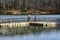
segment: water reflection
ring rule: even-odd
[[[16,35],[4,36],[0,36],[0,40],[60,40],[60,31],[59,30],[55,30],[51,29],[52,30],[48,31],[45,30],[41,32],[35,34],[33,33],[20,35]]]
[[[9,30],[5,33],[7,34],[4,34],[0,35],[0,40],[60,40],[60,28],[43,28],[39,26],[34,27],[36,26],[33,27],[29,26],[31,27],[26,28],[28,27],[21,28],[23,27],[18,27],[14,28],[16,27],[12,28],[5,28],[2,30]]]
[[[17,35],[18,33],[19,35],[23,35],[23,34],[31,34],[32,33],[32,34],[39,34],[43,32],[45,33],[45,32],[50,32],[51,31],[59,30],[59,28],[43,28],[42,26],[29,26],[29,27],[11,27],[11,28],[10,27],[7,27],[7,28],[0,28],[0,30],[1,32],[0,32],[0,35]],[[2,31],[1,30],[2,30]]]

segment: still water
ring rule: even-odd
[[[47,21],[50,22],[48,21],[56,22],[56,19],[59,23],[60,21],[60,15],[31,15],[30,17],[30,21],[34,21],[36,18],[36,21]],[[28,17],[28,15],[0,15],[0,19],[5,19],[9,19],[13,21],[21,21],[21,22],[29,20],[27,19]],[[6,20],[2,20],[4,21]],[[19,19],[16,19],[17,18]]]
[[[27,18],[28,15],[0,15],[0,19],[12,18]],[[60,18],[60,15],[31,15],[31,18],[34,18],[36,16],[37,18],[41,17],[39,18]]]
[[[40,30],[42,31],[38,30],[34,32],[33,30],[32,33],[27,33],[27,32],[24,34],[19,34],[15,35],[17,34],[13,35],[0,35],[0,40],[60,40],[60,30],[52,29],[51,30],[48,29],[44,30]],[[41,19],[44,18],[42,19],[47,18],[53,18],[51,19],[55,18],[53,19],[60,18],[60,15],[35,15],[33,16],[34,15],[31,16],[33,20],[34,16],[38,16],[37,17],[37,19],[40,19],[38,17],[40,17]],[[13,18],[21,18],[19,17],[23,18],[21,17],[26,18],[27,16],[28,15],[23,16],[25,15],[17,15],[19,16],[13,15],[15,16],[11,15],[0,15],[0,19]],[[48,30],[49,30],[49,31],[48,32]]]
[[[6,36],[0,36],[0,40],[60,40],[60,31],[48,31],[50,32],[45,32],[33,34],[26,34],[20,35],[16,35],[12,36],[14,35]]]

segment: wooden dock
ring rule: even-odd
[[[41,26],[45,28],[46,27],[56,27],[58,25],[54,22],[9,22],[11,23],[8,22],[6,23],[0,23],[0,27],[6,27],[4,28],[9,27],[23,27],[34,26]]]

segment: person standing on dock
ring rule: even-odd
[[[36,15],[34,21],[36,22]]]
[[[28,15],[28,23],[30,20],[31,15]]]

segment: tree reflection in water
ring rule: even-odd
[[[2,33],[0,33],[0,34],[2,34],[2,35],[4,34],[4,35],[12,35],[13,34],[14,35],[15,34],[16,35],[16,34],[30,34],[31,32],[32,34],[36,34],[36,33],[49,32],[49,31],[55,31],[56,30],[56,28],[43,28],[42,26],[29,26],[29,27],[12,27],[12,28],[2,28],[2,30],[5,30],[5,31],[2,31]],[[59,30],[59,29],[58,29]],[[7,30],[7,31],[6,31]],[[4,33],[5,32],[5,33]]]

